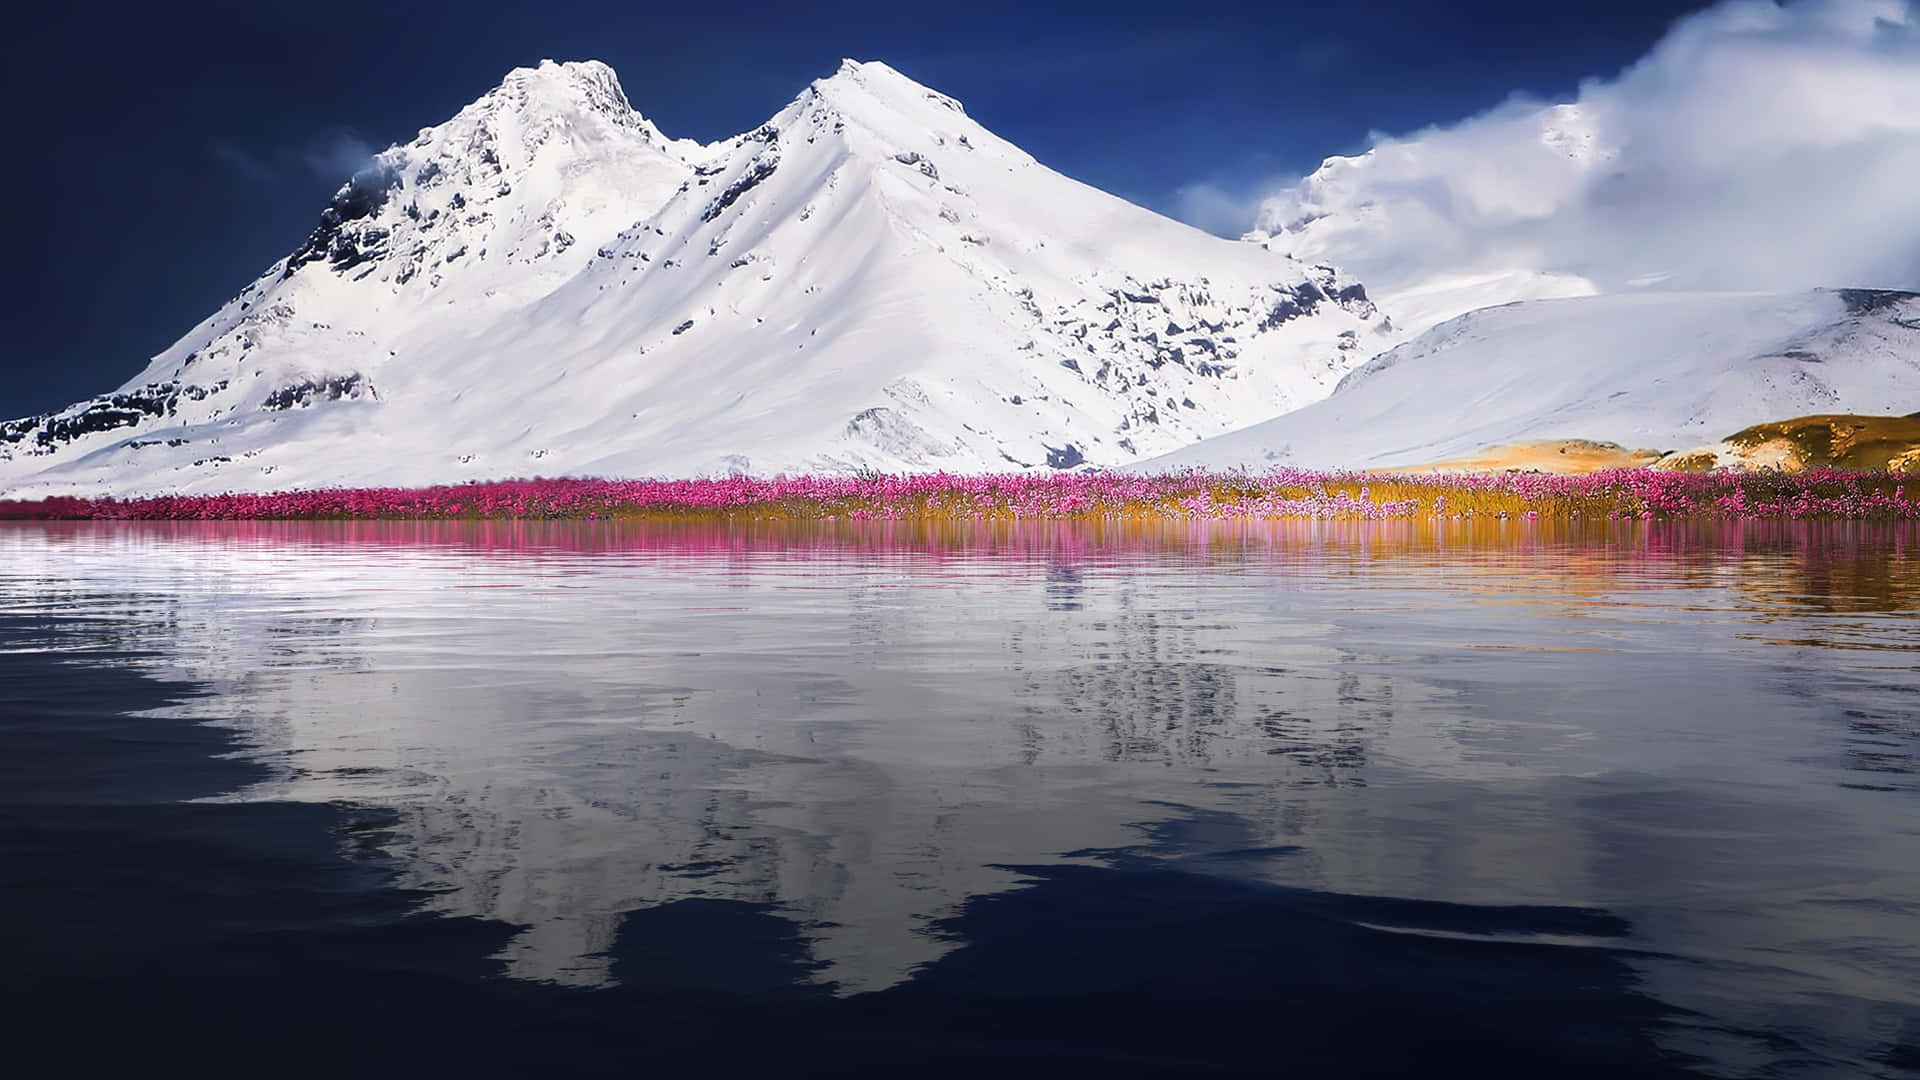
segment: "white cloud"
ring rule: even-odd
[[[1318,173],[1271,196],[1260,211],[1260,227],[1284,232],[1274,247],[1339,263],[1382,291],[1404,290],[1441,277],[1518,270],[1580,276],[1606,292],[1637,287],[1777,290],[1846,285],[1920,288],[1920,7],[1906,0],[1731,0],[1680,21],[1647,56],[1614,78],[1585,82],[1574,102],[1555,107],[1518,99],[1459,123],[1399,137],[1375,136],[1373,151],[1358,159],[1334,159]]]
[[[1247,225],[1260,211],[1263,199],[1257,194],[1233,190],[1217,183],[1204,181],[1185,185],[1174,192],[1173,214],[1180,220],[1217,235],[1232,237],[1247,231]]]
[[[373,148],[352,132],[342,129],[332,129],[311,136],[297,148],[284,147],[262,151],[251,149],[231,141],[215,141],[209,148],[214,159],[246,180],[259,182],[276,181],[292,172],[304,171],[324,180],[342,182],[370,164],[374,155]]]
[[[351,131],[335,130],[316,135],[299,151],[298,158],[313,174],[322,178],[337,178],[343,181],[371,163],[375,150]]]

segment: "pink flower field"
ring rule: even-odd
[[[1536,473],[1369,474],[1282,469],[1262,474],[1185,472],[1153,476],[1102,472],[964,476],[943,474],[655,480],[531,479],[420,488],[331,489],[261,494],[193,495],[0,502],[0,518],[181,520],[570,519],[649,518],[788,520],[1373,520],[1525,518],[1644,519],[1920,519],[1920,502],[1908,496],[1909,483],[1920,493],[1920,479],[1903,474],[1838,471],[1685,473],[1626,468],[1574,476]]]

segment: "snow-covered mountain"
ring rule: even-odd
[[[711,145],[669,140],[633,109],[605,65],[548,63],[520,71],[449,121],[381,154],[336,195],[311,237],[112,394],[0,426],[0,490],[23,496],[61,492],[257,490],[345,484],[413,484],[523,475],[671,475],[812,470],[992,470],[1122,464],[1265,419],[1323,397],[1347,371],[1396,339],[1359,284],[1326,266],[1204,234],[1054,173],[968,118],[960,104],[878,63],[846,63],[754,131]]]
[[[1906,414],[1920,409],[1920,293],[1839,289],[1790,295],[1645,293],[1512,303],[1453,319],[1359,367],[1323,402],[1144,463],[1139,467],[1387,467],[1461,460],[1493,446],[1552,439],[1604,440],[1632,448],[1671,450],[1708,445],[1752,424],[1818,413]]]

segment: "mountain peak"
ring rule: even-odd
[[[514,68],[491,90],[459,113],[455,120],[516,114],[522,115],[597,116],[621,127],[642,129],[657,137],[658,131],[633,108],[612,68],[598,60],[556,62],[545,58],[535,66]]]
[[[510,70],[501,83],[444,123],[421,131],[409,145],[389,147],[337,191],[313,233],[285,262],[281,275],[289,280],[310,264],[321,263],[334,274],[379,275],[379,282],[398,288],[417,280],[435,289],[447,264],[461,260],[551,264],[547,271],[570,271],[584,256],[554,259],[585,236],[603,239],[655,208],[690,169],[686,159],[699,147],[669,141],[631,106],[612,69],[600,61],[554,62]],[[523,283],[550,275],[522,272]]]
[[[931,104],[948,111],[965,115],[964,107],[956,99],[926,86],[881,61],[843,59],[840,66],[832,76],[814,82],[810,89],[813,94],[830,102],[858,107],[856,101],[877,102],[898,111],[911,111]]]

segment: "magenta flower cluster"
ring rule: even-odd
[[[1920,520],[1920,503],[1907,498],[1905,475],[1814,470],[1797,474],[1721,472],[1694,474],[1633,469],[1570,475],[1514,472],[1466,474],[1366,474],[1282,469],[1269,472],[1134,474],[1104,472],[977,475],[931,474],[662,480],[533,479],[418,488],[330,489],[274,493],[54,499],[0,504],[0,517],[179,520],[395,519],[568,519],[645,516],[744,517],[903,520],[920,518],[1018,520],[1143,517],[1180,520],[1281,519],[1355,520],[1496,517],[1714,518],[1733,519],[1887,518]]]

